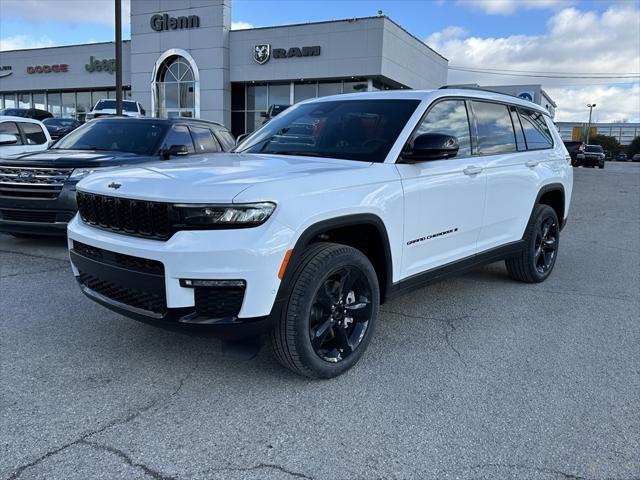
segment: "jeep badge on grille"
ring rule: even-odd
[[[108,188],[119,189],[122,185],[119,183],[115,182],[111,182],[108,186]]]

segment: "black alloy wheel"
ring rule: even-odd
[[[319,357],[328,362],[336,363],[342,361],[351,355],[360,345],[365,335],[372,314],[371,293],[372,288],[367,278],[359,268],[354,266],[346,266],[338,269],[326,277],[317,291],[310,311],[309,336],[313,350]]]
[[[536,235],[534,247],[534,256],[536,269],[542,276],[554,266],[558,242],[558,226],[554,219],[547,217],[540,226]]]

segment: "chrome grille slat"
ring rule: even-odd
[[[25,198],[54,199],[58,197],[64,185],[64,181],[68,179],[73,169],[71,168],[59,168],[37,167],[15,166],[0,165],[0,197]]]

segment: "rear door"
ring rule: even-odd
[[[442,133],[458,137],[460,148],[457,156],[449,159],[435,160],[412,164],[396,163],[402,181],[405,199],[403,274],[404,278],[465,258],[472,257],[476,251],[476,245],[482,222],[486,185],[486,178],[476,158],[472,157],[471,131],[467,103],[464,99],[442,99],[430,107],[413,136],[428,133]]]
[[[18,122],[19,127],[23,133],[24,143],[24,152],[39,151],[47,149],[49,140],[43,128],[38,123]]]
[[[518,107],[497,103],[473,100],[472,105],[478,131],[478,148],[487,177],[487,187],[486,204],[483,226],[478,241],[478,252],[483,252],[521,239],[530,215],[547,163],[552,160],[552,139],[542,114],[532,110],[523,110]]]

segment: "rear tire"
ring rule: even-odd
[[[308,247],[297,264],[290,280],[288,299],[271,334],[272,347],[280,363],[295,373],[312,378],[331,378],[340,375],[355,365],[362,356],[373,334],[379,308],[380,297],[377,275],[371,263],[363,253],[349,246],[330,243],[316,243]]]
[[[505,261],[508,273],[513,279],[528,283],[538,283],[543,281],[550,275],[556,261],[560,237],[560,225],[554,209],[549,206],[537,204],[534,208],[531,218],[524,235],[524,247],[518,255]]]

